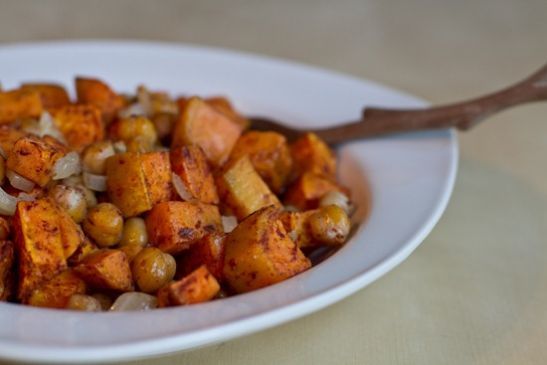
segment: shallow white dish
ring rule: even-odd
[[[101,362],[164,354],[219,342],[277,325],[320,309],[357,291],[392,269],[406,258],[430,232],[445,208],[452,190],[457,167],[458,153],[455,133],[447,130],[355,142],[339,148],[340,163],[339,172],[343,183],[350,187],[359,208],[355,217],[361,223],[351,240],[337,253],[311,270],[279,284],[247,294],[199,305],[135,313],[84,313],[42,309],[0,303],[0,358],[25,361],[56,362]],[[423,105],[420,100],[373,83],[332,72],[280,60],[216,49],[168,44],[133,42],[93,42],[60,42],[6,46],[0,47],[0,80],[4,88],[16,87],[21,81],[56,81],[71,87],[74,75],[95,76],[105,80],[117,90],[131,92],[140,83],[175,94],[228,95],[245,114],[270,116],[303,126],[316,127],[357,118],[364,105],[397,106],[401,107]],[[364,220],[367,190],[370,189],[372,207],[368,218]]]

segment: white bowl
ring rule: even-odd
[[[253,292],[203,304],[145,312],[121,313],[86,313],[44,309],[0,303],[0,358],[27,361],[82,363],[130,359],[189,349],[222,341],[277,325],[320,309],[357,291],[392,269],[409,255],[429,233],[446,207],[455,179],[458,155],[455,132],[446,130],[369,140],[347,144],[339,149],[341,182],[350,187],[359,209],[356,215],[359,226],[350,241],[334,255],[310,270],[279,284]],[[358,118],[364,105],[408,107],[424,105],[420,100],[377,84],[332,72],[290,62],[218,49],[168,44],[132,42],[99,42],[91,41],[13,45],[0,47],[0,68],[4,88],[16,87],[22,81],[57,81],[71,86],[75,75],[95,76],[105,80],[117,90],[131,92],[140,83],[175,94],[228,95],[243,113],[270,116],[305,127],[324,126]],[[372,198],[370,215],[365,219],[368,192]]]

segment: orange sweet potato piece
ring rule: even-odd
[[[213,175],[206,159],[205,155],[199,146],[192,145],[175,148],[171,150],[170,155],[171,167],[174,173],[180,177],[188,192],[196,199],[204,203],[213,204],[219,204],[219,199]]]
[[[259,174],[272,191],[278,194],[282,192],[290,175],[292,166],[292,159],[286,139],[283,135],[275,132],[269,132],[249,131],[242,135],[237,141],[230,155],[230,159],[238,159],[245,155],[249,155],[250,160],[257,173]]]
[[[139,155],[148,191],[149,198],[152,205],[162,202],[170,200],[173,193],[171,182],[171,168],[168,152],[150,152]]]
[[[26,136],[26,133],[7,125],[0,125],[0,146],[6,157],[10,154],[13,147],[16,141],[22,137]]]
[[[188,250],[177,262],[177,277],[183,276],[187,275],[201,266],[205,265],[211,274],[220,282],[223,280],[224,247],[225,235],[220,233],[213,233],[207,235],[191,246]]]
[[[107,124],[114,119],[120,109],[124,107],[126,103],[124,98],[116,93],[106,84],[100,80],[91,78],[77,77],[75,80],[77,99],[79,103],[86,104],[91,104],[96,106],[101,110],[103,119]]]
[[[335,182],[336,174],[336,160],[333,152],[324,141],[322,141],[315,133],[307,133],[296,140],[291,146],[291,153],[294,163],[294,176],[296,177],[305,172],[310,172],[319,175],[321,175]]]
[[[236,141],[239,137],[241,133],[241,127],[199,98],[193,97],[187,102],[178,119],[175,123],[172,139],[172,143],[171,147],[175,148],[180,146],[194,144],[200,146],[205,154],[209,162],[215,167],[220,166],[226,161]]]
[[[288,188],[283,202],[287,205],[292,205],[301,210],[307,210],[316,208],[321,197],[331,191],[340,191],[346,193],[346,190],[330,180],[322,176],[313,173],[305,172]]]
[[[66,211],[57,206],[59,223],[60,233],[62,240],[62,244],[65,258],[67,259],[73,255],[77,251],[80,246],[84,244],[85,236],[79,225],[74,222],[74,221]]]
[[[11,299],[14,293],[14,272],[13,274],[14,266],[14,244],[10,241],[0,241],[0,301],[5,301]]]
[[[49,83],[25,83],[19,88],[22,90],[38,92],[44,109],[48,109],[61,107],[70,104],[70,100],[68,95],[64,87],[60,85]]]
[[[223,114],[241,127],[242,131],[248,129],[250,125],[250,121],[237,112],[233,106],[227,98],[220,96],[216,96],[205,99],[208,104]]]
[[[75,272],[90,286],[97,289],[104,289],[124,292],[133,290],[133,284],[131,271],[129,262],[126,255],[123,251],[114,249],[101,249],[86,256],[75,268]]]
[[[86,283],[71,270],[69,269],[62,272],[51,279],[32,292],[26,303],[33,306],[55,308],[65,308],[70,298],[73,294],[84,294],[86,291]]]
[[[255,170],[247,154],[238,159],[231,161],[224,166],[216,181],[221,200],[228,206],[239,220],[264,207],[272,205],[280,207],[281,205],[277,197],[271,191]]]
[[[22,118],[38,118],[42,112],[43,108],[40,96],[37,92],[27,90],[15,89],[17,90],[6,91],[4,92],[0,91],[0,124],[8,124]]]
[[[66,155],[67,149],[62,145],[51,137],[47,136],[40,138],[33,136],[27,136],[19,139],[15,142],[6,162],[7,167],[22,176],[32,181],[42,187],[46,186],[52,179],[53,169],[56,161]]]
[[[14,239],[18,258],[19,273],[18,298],[23,301],[37,288],[67,267],[59,220],[58,208],[48,199],[40,199],[30,202],[22,201],[18,202],[16,211],[13,220]]]
[[[212,300],[221,288],[214,276],[208,271],[206,266],[203,265],[180,280],[169,284],[160,290],[157,296],[162,297],[159,301],[161,306],[176,306],[194,304]]]
[[[122,212],[125,217],[130,217],[138,215],[149,210],[157,203],[169,200],[172,194],[171,179],[171,173],[169,161],[169,157],[167,152],[153,152],[144,154],[130,152],[111,156],[106,162],[107,190],[109,196],[111,200]]]
[[[311,266],[310,262],[288,236],[282,223],[279,219],[280,211],[274,207],[266,207],[256,212],[245,219],[227,236],[225,246],[225,257],[223,271],[227,283],[236,291],[240,293],[258,289],[287,279],[307,269]]]
[[[104,136],[103,124],[100,110],[96,106],[88,104],[76,104],[74,105],[66,105],[52,109],[51,113],[54,119],[56,125],[62,133],[70,147],[81,152],[87,146],[95,142],[102,140]]]
[[[138,153],[125,153],[115,155],[107,159],[106,164],[107,188],[108,195],[111,200],[122,212],[125,217],[129,217],[138,215],[152,208],[152,203],[148,191],[147,185],[142,166]]]
[[[314,246],[314,240],[309,228],[307,221],[309,217],[318,211],[317,209],[300,212],[284,212],[280,214],[280,219],[285,229],[289,236],[296,245],[300,248]]]
[[[172,201],[170,202],[165,202],[155,205],[146,218],[146,224],[150,243],[165,252],[173,254],[179,253],[187,249],[193,244],[209,233],[216,231],[221,231],[222,227],[220,215],[217,206],[195,202],[186,202]]]
[[[84,236],[84,239],[76,250],[67,260],[70,266],[75,266],[81,262],[86,256],[100,249],[88,238]]]

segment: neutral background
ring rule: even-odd
[[[468,134],[461,134],[461,161],[455,190],[450,205],[435,230],[406,262],[377,282],[340,303],[289,324],[220,345],[134,364],[348,364],[546,364],[547,356],[547,103],[521,107],[492,118]],[[74,38],[124,38],[196,43],[262,53],[322,66],[391,85],[438,103],[453,101],[499,88],[523,76],[547,62],[547,0],[373,1],[90,1],[0,1],[0,43]]]

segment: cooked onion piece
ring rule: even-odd
[[[29,192],[33,189],[35,184],[31,181],[18,174],[11,170],[7,170],[6,175],[10,183],[13,187],[17,189],[25,192]]]
[[[172,182],[175,189],[183,201],[191,201],[195,200],[191,193],[187,190],[186,186],[182,180],[177,174],[173,173],[172,174]]]
[[[81,163],[80,158],[78,153],[73,151],[74,152],[70,152],[63,157],[57,160],[53,168],[53,179],[56,180],[64,179],[70,176],[78,174],[81,172]]]
[[[106,176],[93,174],[86,172],[84,172],[82,176],[83,176],[84,185],[88,188],[94,191],[96,191],[103,192],[107,190],[106,183]]]

